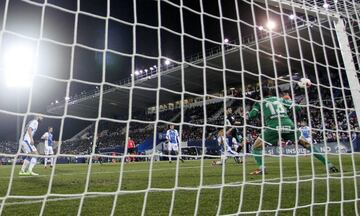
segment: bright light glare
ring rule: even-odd
[[[276,23],[273,21],[271,20],[267,22],[267,25],[266,25],[269,30],[273,30],[276,26]]]
[[[169,65],[170,64],[170,60],[166,59],[168,60],[165,60],[165,65]]]
[[[289,15],[289,17],[291,20],[295,19],[295,15],[294,14],[290,14],[292,15]]]
[[[258,29],[261,31],[264,29],[263,26],[259,26]]]
[[[7,85],[10,87],[31,87],[32,83],[33,72],[34,62],[34,54],[33,50],[27,47],[23,47],[17,46],[19,47],[12,47],[7,50],[4,54],[4,66],[6,78]]]
[[[229,43],[229,39],[225,38],[224,41],[224,43]]]
[[[328,3],[324,3],[323,6],[325,9],[328,9],[330,5]]]
[[[70,99],[70,97],[66,96],[65,99],[67,101],[71,100]]]

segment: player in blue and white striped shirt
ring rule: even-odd
[[[223,130],[220,130],[218,133],[218,137],[217,139],[218,143],[221,148],[221,158],[220,160],[216,160],[212,162],[212,165],[222,165],[226,161],[228,157],[232,157],[234,158],[236,163],[240,163],[241,161],[239,158],[239,153],[233,150],[232,148],[233,144],[237,144],[237,140],[233,137],[227,137]],[[228,131],[229,131],[233,129],[229,129]]]
[[[311,144],[313,143],[312,137],[312,133],[310,127],[308,126],[307,125],[305,121],[302,121],[301,123],[301,127],[299,129],[301,133],[301,138],[302,136],[305,140],[306,139],[307,142]]]
[[[166,135],[167,142],[167,146],[169,157],[169,163],[171,163],[171,156],[170,156],[173,151],[176,155],[178,155],[181,150],[181,148],[179,151],[180,146],[179,135],[178,131],[175,129],[173,123],[171,126],[170,124],[170,129],[167,130]],[[185,161],[181,158],[179,159],[183,162]]]
[[[54,154],[53,149],[53,141],[54,143],[53,136],[53,127],[48,127],[48,132],[45,132],[41,138],[42,139],[44,140],[44,149],[45,155],[52,155]],[[52,156],[50,159],[50,167],[53,167],[54,163],[54,159]],[[47,166],[48,158],[45,158],[44,163],[44,167],[47,168]]]

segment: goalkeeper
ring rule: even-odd
[[[258,168],[254,171],[249,174],[254,175],[262,174],[266,172],[265,166],[263,165],[262,156],[262,152],[263,144],[277,145],[280,137],[286,140],[291,140],[294,144],[297,136],[298,140],[298,144],[299,144],[311,152],[314,152],[314,157],[321,161],[324,165],[328,164],[329,172],[338,172],[338,170],[333,164],[326,160],[326,159],[317,147],[312,145],[302,137],[300,131],[295,131],[294,122],[289,118],[288,113],[291,108],[294,104],[291,100],[285,100],[285,99],[272,96],[270,88],[263,87],[262,90],[264,99],[260,102],[255,103],[252,109],[247,116],[249,120],[255,118],[259,115],[260,111],[266,127],[263,132],[262,137],[259,136],[255,141],[253,145],[252,153],[256,161]],[[296,112],[300,111],[302,107],[296,107]],[[263,108],[262,112],[261,112],[261,107]]]

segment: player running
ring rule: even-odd
[[[257,175],[267,171],[266,170],[262,160],[262,152],[263,144],[277,145],[279,141],[279,132],[281,137],[285,140],[291,140],[294,144],[297,136],[298,138],[298,143],[311,152],[314,152],[314,156],[319,160],[325,165],[327,164],[330,172],[338,172],[338,169],[331,163],[321,154],[319,149],[315,146],[311,145],[307,140],[302,137],[300,131],[295,131],[294,122],[289,118],[288,113],[291,109],[294,104],[291,100],[285,100],[285,99],[272,96],[269,88],[263,87],[262,90],[264,99],[260,102],[255,103],[252,109],[248,115],[248,119],[252,119],[258,116],[261,112],[264,120],[265,128],[261,138],[260,135],[254,143],[252,153],[256,161],[258,168],[254,171],[249,174],[253,175]],[[300,111],[302,109],[300,107],[296,107],[296,111]],[[261,107],[263,108],[262,113],[261,111]]]
[[[217,139],[219,146],[221,146],[221,158],[222,159],[218,160],[212,162],[213,167],[215,165],[222,165],[226,161],[228,156],[236,158],[239,158],[239,153],[233,150],[231,145],[233,141],[232,140],[236,138],[232,138],[231,137],[231,142],[227,136],[226,138],[226,133],[224,133],[224,130],[220,130],[218,134],[218,138]],[[238,162],[236,159],[235,161],[238,163]],[[231,130],[230,128],[229,130]]]
[[[167,130],[166,135],[168,151],[169,157],[168,155],[169,161],[170,164],[171,162],[171,156],[170,156],[173,151],[175,155],[178,155],[179,153],[179,144],[180,146],[179,138],[179,134],[177,130],[175,129],[173,124],[171,124],[170,127],[171,128]],[[180,159],[183,163],[185,161],[180,157]]]
[[[44,133],[42,137],[40,138],[44,140],[44,151],[45,155],[52,155],[54,154],[53,149],[53,141],[54,143],[53,136],[53,127],[48,127],[48,131]],[[52,156],[50,159],[50,168],[52,168],[54,164],[54,159]],[[47,168],[48,157],[47,159],[47,156],[44,160],[44,168]]]
[[[29,156],[26,156],[23,162],[23,164],[19,173],[20,176],[35,176],[40,175],[32,171],[37,161],[36,155],[38,155],[38,151],[34,145],[34,141],[33,137],[38,128],[38,124],[44,119],[40,116],[36,116],[34,119],[29,122],[26,128],[25,134],[21,143],[21,146],[22,150],[25,154],[29,154]]]

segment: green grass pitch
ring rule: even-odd
[[[296,207],[295,215],[310,215],[311,211],[315,215],[356,215],[360,210],[360,156],[341,155],[329,157],[334,164],[343,169],[342,174],[332,174],[328,178],[324,166],[314,158],[313,164],[311,156],[303,157],[282,157],[281,164],[279,157],[265,157],[265,163],[269,172],[264,176],[252,176],[248,174],[256,168],[252,157],[246,158],[246,163],[242,165],[235,164],[233,160],[229,159],[224,167],[211,167],[211,160],[203,160],[203,167],[200,160],[192,160],[179,163],[177,174],[177,163],[155,162],[151,166],[149,162],[144,162],[125,164],[120,176],[121,167],[120,163],[112,164],[93,164],[89,178],[88,192],[84,198],[81,215],[110,215],[115,196],[117,196],[115,215],[140,215],[145,205],[145,215],[194,215],[196,205],[198,215],[234,214],[255,215],[257,210],[261,210],[261,215],[294,215],[294,208]],[[80,196],[85,190],[88,164],[58,164],[56,168],[52,184],[50,196],[48,196],[43,215],[77,215],[81,200]],[[38,196],[47,195],[51,171],[50,169],[44,169],[42,165],[38,165],[34,171],[39,172],[41,176],[33,177],[18,177],[19,166],[16,167],[10,195],[6,200],[3,210],[2,215],[39,215],[44,199]],[[8,189],[11,166],[0,166],[0,201],[3,201]],[[33,196],[30,200],[12,196]],[[110,193],[118,190],[120,177],[120,191],[116,195]],[[66,194],[74,195],[69,198]],[[298,160],[298,174],[296,167]],[[95,194],[101,191],[103,194]]]

